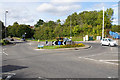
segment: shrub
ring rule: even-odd
[[[7,40],[4,39],[0,41],[1,44],[4,45],[9,44],[11,43]]]
[[[62,45],[56,48],[66,48],[77,47],[81,47],[86,46],[82,43],[80,43],[78,44],[76,43],[74,44],[70,45],[72,44]]]

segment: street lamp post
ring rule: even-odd
[[[25,33],[25,38],[26,36],[26,31]]]
[[[70,38],[72,38],[71,33],[71,15],[70,18]]]
[[[6,28],[6,23],[8,22],[6,22],[8,10],[6,10],[5,13],[5,39],[7,37]]]
[[[102,34],[102,40],[104,37],[104,6],[103,8],[103,23]]]

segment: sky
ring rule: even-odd
[[[67,17],[68,16],[75,12],[79,13],[83,11],[92,11],[96,10],[99,11],[103,9],[103,5],[106,11],[107,8],[112,8],[114,10],[113,19],[114,17],[112,25],[113,24],[118,24],[118,1],[120,0],[91,0],[93,1],[87,0],[45,0],[47,1],[39,0],[1,0],[0,3],[0,20],[3,22],[5,22],[5,11],[8,10],[7,17],[7,26],[12,24],[17,21],[20,24],[25,24],[29,25],[34,26],[39,19],[41,19],[45,21],[51,21],[49,20],[57,21],[57,19],[60,19],[63,23]]]

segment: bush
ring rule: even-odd
[[[11,43],[7,40],[4,39],[0,41],[1,44],[4,45],[9,44]]]
[[[86,46],[82,43],[80,43],[78,44],[76,43],[74,44],[70,45],[72,44],[62,45],[56,48],[66,48],[77,47],[81,47]]]

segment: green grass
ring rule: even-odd
[[[8,40],[2,39],[0,40],[0,44],[5,45],[10,44],[10,42]]]
[[[60,46],[58,45],[54,45],[56,46],[44,46],[43,49],[56,49]]]
[[[44,46],[43,49],[54,49],[65,48],[69,48],[80,47],[84,47],[85,45],[81,43],[77,44],[69,45],[71,44],[65,45],[61,45],[49,46]]]
[[[83,37],[72,37],[72,41],[83,41]]]
[[[28,39],[26,40],[35,41],[39,41],[36,39],[32,40]],[[46,40],[49,41],[56,41],[56,39],[51,39],[53,40]],[[39,40],[42,41],[47,41],[45,40]]]
[[[83,41],[83,38],[81,37],[72,37],[72,41]],[[35,41],[39,41],[37,39],[33,40],[28,39],[26,40]],[[46,40],[49,41],[56,41],[56,39],[51,39],[53,40]],[[47,41],[45,40],[39,40],[42,41]],[[69,37],[68,36],[68,38],[69,38]]]
[[[13,37],[13,39],[21,40],[21,38],[17,37]]]

